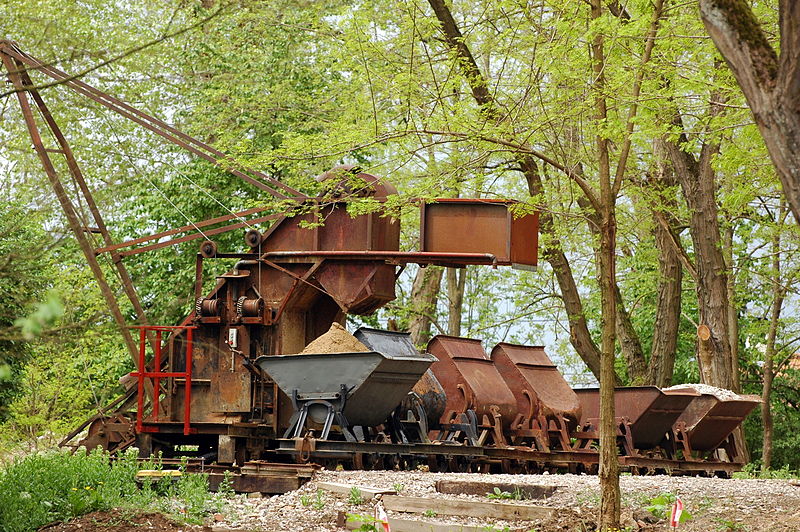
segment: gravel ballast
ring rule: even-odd
[[[587,475],[503,475],[384,471],[323,471],[298,490],[274,497],[255,498],[239,496],[232,500],[217,526],[231,529],[281,531],[324,531],[343,530],[335,525],[338,511],[352,514],[371,515],[376,501],[370,500],[358,505],[351,504],[347,494],[338,494],[325,491],[318,493],[317,482],[331,482],[399,490],[400,495],[411,497],[424,497],[430,500],[430,511],[427,516],[389,511],[389,517],[476,526],[491,530],[535,530],[542,532],[561,530],[593,530],[596,513],[599,503],[599,478]],[[692,518],[678,527],[683,531],[800,531],[800,482],[795,480],[727,479],[715,478],[623,475],[620,480],[623,510],[622,525],[630,530],[668,530],[666,521],[657,519],[645,509],[652,499],[663,493],[678,494]],[[550,498],[533,500],[502,500],[507,503],[536,505],[559,508],[556,517],[545,522],[483,520],[476,518],[434,516],[438,499],[492,501],[489,497],[462,495],[448,495],[436,493],[435,482],[444,479],[558,486]]]

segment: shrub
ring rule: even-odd
[[[175,480],[169,478],[144,482],[140,488],[136,481],[136,473],[141,468],[159,468],[154,462],[138,463],[135,454],[129,453],[112,462],[106,453],[97,451],[90,453],[78,453],[71,455],[65,452],[31,455],[16,461],[0,473],[0,532],[29,532],[51,522],[64,520],[94,511],[111,509],[117,507],[166,511],[185,521],[197,523],[208,513],[216,509],[219,502],[208,490],[208,480],[206,475],[184,475]]]

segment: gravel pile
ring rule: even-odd
[[[689,383],[685,384],[681,384],[666,388],[663,389],[669,391],[675,390],[692,389],[702,394],[707,394],[716,396],[719,400],[735,400],[742,399],[743,397],[730,390],[720,388],[705,384],[697,383]]]
[[[535,484],[559,487],[548,499],[503,502],[560,508],[555,518],[547,522],[495,521],[470,518],[397,513],[388,511],[390,517],[422,520],[433,523],[453,523],[484,527],[488,530],[535,530],[542,532],[561,530],[591,530],[599,504],[599,481],[596,476],[578,475],[499,475],[414,472],[320,471],[313,480],[298,490],[279,496],[260,498],[236,497],[229,505],[218,524],[226,528],[247,530],[292,531],[339,531],[335,524],[338,511],[354,514],[371,515],[375,501],[352,504],[347,495],[318,491],[317,482],[333,482],[400,490],[400,495],[427,498],[434,514],[439,499],[460,499],[486,502],[492,499],[480,496],[438,494],[435,489],[435,482],[440,479]],[[669,493],[680,497],[692,518],[678,529],[691,532],[722,530],[753,531],[800,531],[800,485],[797,481],[654,476],[635,476],[623,475],[621,479],[623,510],[623,525],[633,530],[666,530],[666,521],[658,519],[645,509],[660,494]]]

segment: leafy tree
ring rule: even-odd
[[[46,254],[45,233],[37,223],[40,219],[16,203],[1,201],[0,206],[0,422],[8,416],[8,405],[20,389],[19,377],[26,361],[31,354],[22,330],[16,326],[22,324],[19,320],[24,316],[31,314],[29,328],[32,332],[51,321],[46,314],[47,304],[39,309],[40,316],[36,316],[36,302],[42,300],[55,272]]]

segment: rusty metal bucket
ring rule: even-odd
[[[499,342],[492,350],[491,359],[515,397],[518,411],[527,419],[542,415],[549,419],[561,416],[566,420],[570,430],[574,429],[581,416],[581,404],[577,396],[545,352],[542,346],[525,346]]]
[[[638,449],[650,449],[659,445],[673,425],[687,408],[699,394],[690,392],[666,393],[654,386],[640,386],[615,388],[615,416],[619,418],[624,417],[629,421],[633,444]],[[600,412],[600,403],[599,388],[575,390],[583,408],[581,424],[591,423],[596,427]]]
[[[694,398],[682,414],[677,418],[676,423],[684,424],[689,443],[693,450],[706,451],[717,449],[744,420],[747,416],[762,400],[757,396],[742,396],[738,399],[722,399],[710,394],[703,394]],[[685,393],[688,389],[672,390],[666,393]]]
[[[256,364],[274,380],[283,392],[291,397],[296,393],[300,399],[319,398],[340,398],[344,386],[346,390],[345,405],[342,411],[349,425],[371,427],[384,422],[436,359],[428,354],[415,354],[409,356],[375,352],[356,353],[279,355],[262,356],[255,360]],[[317,423],[322,423],[325,419],[317,419],[313,411],[308,416]]]
[[[479,340],[441,335],[437,335],[428,343],[427,350],[439,360],[430,367],[433,373],[444,389],[447,397],[447,412],[464,412],[470,408],[479,416],[485,415],[491,418],[494,414],[493,410],[495,406],[502,419],[503,427],[508,428],[517,413],[517,401],[493,362],[486,354]],[[442,423],[448,422],[443,418]]]

